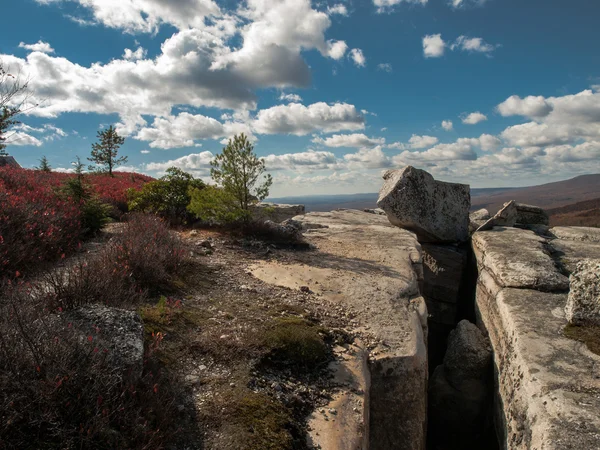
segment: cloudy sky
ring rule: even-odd
[[[11,132],[9,152],[26,167],[33,167],[44,154],[54,168],[68,169],[75,156],[87,157],[98,130],[113,123],[127,139],[121,151],[130,158],[126,169],[157,175],[173,165],[207,178],[210,159],[232,135],[243,132],[250,136],[275,179],[272,196],[372,192],[379,190],[382,170],[409,164],[428,170],[439,179],[468,183],[475,187],[531,185],[568,178],[583,173],[600,173],[600,32],[600,2],[586,0],[156,0],[22,0],[4,3],[0,59],[10,72],[31,80],[32,101],[40,105],[21,118],[24,123]]]

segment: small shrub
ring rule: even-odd
[[[281,318],[275,320],[274,324],[265,333],[263,337],[263,344],[270,348],[270,352],[265,361],[270,364],[290,366],[305,371],[310,371],[324,367],[330,359],[330,351],[322,336],[323,329],[300,318]]]
[[[190,194],[191,189],[198,190],[202,190],[205,185],[203,181],[194,177],[178,168],[173,167],[168,169],[166,175],[160,179],[147,184],[139,191],[129,191],[129,209],[133,211],[157,214],[166,219],[173,224],[187,223],[192,218],[187,209],[191,199]]]
[[[131,277],[139,288],[157,291],[169,285],[175,275],[182,269],[186,261],[184,248],[179,238],[170,231],[166,223],[158,217],[145,214],[129,214],[122,230],[113,240],[106,250],[110,258],[114,260],[119,270]]]
[[[16,286],[5,291],[0,303],[0,448],[81,448],[94,449],[117,448],[161,448],[176,434],[178,425],[176,404],[180,395],[173,380],[153,368],[153,355],[148,352],[142,378],[115,369],[109,362],[107,350],[98,347],[96,334],[84,340],[71,324],[56,315],[47,315],[42,304],[34,302],[27,286]]]
[[[236,201],[235,197],[227,191],[221,188],[214,186],[207,186],[201,190],[195,189],[191,190],[191,199],[188,208],[189,211],[194,214],[196,218],[204,222],[221,224],[242,223],[248,216],[248,212],[242,209]]]

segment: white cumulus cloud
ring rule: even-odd
[[[36,43],[32,44],[27,44],[23,42],[20,42],[19,47],[27,50],[33,52],[39,52],[49,54],[56,52],[49,43],[44,42],[40,40]]]
[[[487,121],[487,116],[480,112],[474,112],[464,116],[462,119],[463,124],[474,125],[484,121]]]

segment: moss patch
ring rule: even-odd
[[[324,341],[325,329],[300,318],[279,318],[274,320],[272,326],[268,327],[262,334],[263,343],[270,351],[265,358],[264,363],[279,366],[290,366],[302,370],[313,370],[321,368],[327,364],[330,359],[330,350]]]
[[[593,325],[583,325],[581,326],[568,324],[563,331],[566,337],[585,343],[590,351],[600,356],[600,327]]]

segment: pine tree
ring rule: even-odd
[[[217,155],[212,162],[211,177],[218,184],[229,194],[235,198],[240,208],[249,219],[249,208],[252,203],[263,200],[269,195],[269,189],[272,184],[272,177],[268,173],[260,183],[259,177],[266,171],[264,160],[258,158],[254,151],[254,147],[243,133],[233,138],[224,149],[222,153]]]
[[[52,169],[46,157],[47,156],[42,156],[42,157],[40,160],[40,164],[36,169],[40,171],[46,172],[50,172],[53,170]]]
[[[113,168],[127,162],[127,157],[118,157],[118,150],[125,140],[125,138],[118,135],[115,128],[111,125],[108,129],[98,132],[97,136],[100,142],[92,144],[92,149],[90,161],[94,162],[96,164],[88,166],[90,170],[96,170],[98,166],[103,166],[110,176],[113,176]]]

